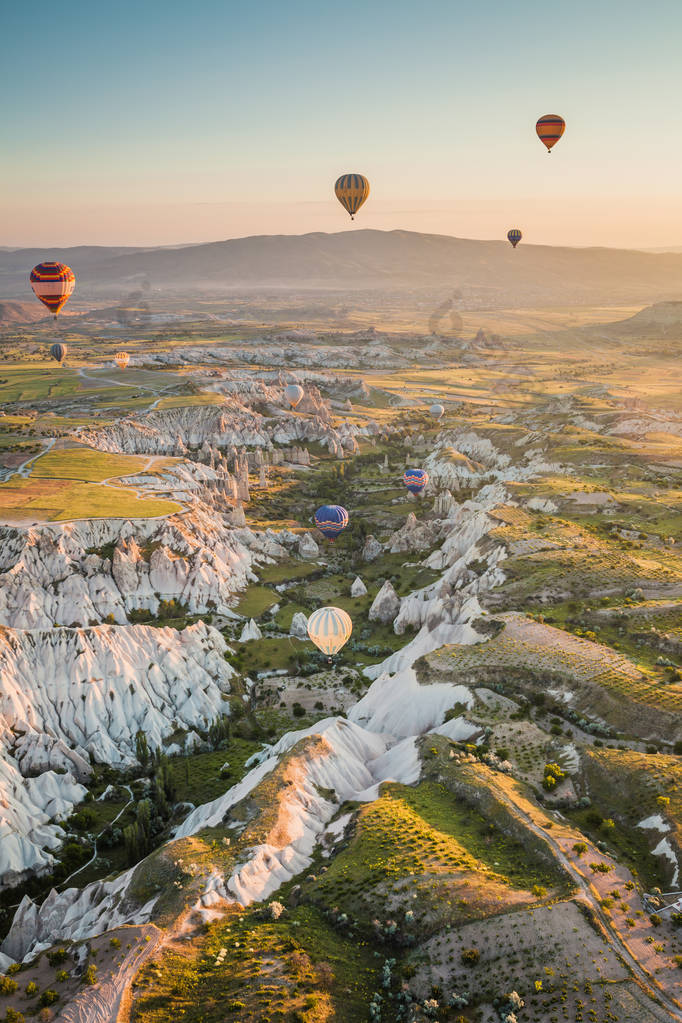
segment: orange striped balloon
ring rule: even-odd
[[[551,114],[542,116],[536,123],[536,131],[538,136],[549,152],[562,136],[565,130],[565,122],[563,118],[558,115]]]
[[[35,266],[31,272],[30,277],[31,287],[36,296],[54,315],[55,319],[73,292],[75,285],[75,276],[71,268],[60,262],[46,261]]]

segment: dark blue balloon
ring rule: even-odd
[[[67,351],[66,345],[62,343],[54,343],[50,349],[50,354],[52,358],[61,363],[65,358]]]
[[[428,483],[429,477],[427,471],[420,469],[407,469],[404,474],[403,481],[410,493],[416,495],[422,492]]]
[[[348,512],[342,506],[336,505],[324,505],[317,510],[314,517],[315,523],[320,532],[329,540],[333,540],[345,529],[348,524],[349,520]]]

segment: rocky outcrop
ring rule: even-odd
[[[390,580],[386,580],[374,599],[369,611],[369,619],[372,621],[378,621],[384,623],[392,623],[400,609],[400,600],[393,587]]]
[[[230,616],[234,594],[255,579],[253,568],[260,561],[269,561],[286,553],[271,533],[257,534],[237,524],[245,522],[243,508],[221,513],[205,502],[195,498],[189,512],[162,520],[94,520],[26,528],[0,527],[0,623],[19,628],[44,628],[54,625],[84,626],[108,620],[124,624],[132,612],[144,609],[156,615],[161,600],[173,600],[195,614],[214,610]]]
[[[14,733],[24,733],[17,752],[22,763],[29,755],[28,746],[48,735],[102,764],[127,765],[135,763],[135,735],[144,730],[150,749],[162,747],[164,738],[177,728],[204,728],[227,711],[225,700],[233,670],[223,657],[228,650],[221,633],[200,621],[180,632],[169,628],[99,626],[87,629],[59,629],[25,632],[5,629],[0,632],[0,721]]]
[[[107,452],[152,455],[187,456],[214,467],[223,454],[246,448],[272,450],[274,444],[292,447],[292,455],[299,464],[309,465],[309,453],[300,442],[317,442],[339,457],[357,450],[356,436],[370,436],[379,432],[378,424],[371,422],[362,426],[346,422],[337,427],[332,425],[328,406],[320,399],[314,403],[308,416],[273,407],[268,417],[235,398],[232,398],[228,407],[202,405],[152,411],[143,416],[133,415],[105,427],[82,430],[78,436],[78,441]]]
[[[310,559],[315,559],[320,555],[319,546],[310,533],[305,533],[298,542],[298,552],[300,557]]]
[[[351,585],[350,592],[351,597],[358,598],[366,595],[368,591],[362,579],[358,576]]]
[[[391,553],[424,551],[434,546],[438,539],[442,534],[442,528],[439,520],[423,521],[418,521],[414,512],[410,512],[407,517],[405,525],[391,536],[387,542],[388,549]]]
[[[293,616],[289,632],[290,636],[302,639],[308,639],[307,626],[307,616],[302,612],[295,612]]]
[[[239,639],[240,644],[253,640],[258,640],[262,638],[262,633],[259,627],[252,617],[243,627]]]
[[[373,561],[382,554],[383,550],[382,544],[371,534],[367,536],[362,552],[362,557],[364,561],[369,562]]]
[[[227,648],[221,634],[201,622],[180,632],[141,626],[23,631],[0,629],[0,884],[17,883],[30,873],[43,873],[54,865],[53,851],[63,842],[63,831],[53,822],[66,817],[87,792],[81,783],[91,774],[90,760],[121,767],[136,763],[136,732],[143,731],[151,749],[162,748],[166,737],[179,729],[206,729],[214,719],[227,713],[232,669],[224,658]]]

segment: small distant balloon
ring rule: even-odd
[[[430,414],[433,418],[437,420],[441,419],[445,411],[444,407],[441,404],[437,403],[431,406],[429,410]]]
[[[508,239],[514,249],[516,248],[518,244],[522,239],[522,234],[521,230],[517,228],[513,228],[508,231],[507,236]]]
[[[334,190],[337,198],[349,214],[352,220],[369,195],[370,187],[368,180],[363,175],[355,173],[348,173],[340,176],[335,183]]]
[[[415,495],[419,494],[423,491],[427,484],[429,479],[428,473],[422,469],[407,469],[404,474],[403,481],[409,492]]]
[[[115,353],[114,360],[115,362],[120,369],[124,369],[128,366],[130,359],[129,353],[122,351]]]
[[[565,130],[565,122],[563,118],[558,115],[550,114],[540,117],[536,124],[536,133],[549,152],[562,136]]]
[[[291,408],[295,409],[301,401],[304,396],[304,390],[299,384],[288,384],[284,390],[284,395]]]
[[[35,266],[30,275],[30,281],[32,289],[37,298],[53,313],[56,318],[74,290],[75,284],[75,276],[72,270],[64,264],[59,262],[45,261]]]
[[[49,350],[49,354],[53,359],[62,364],[67,354],[67,346],[63,343],[59,342],[52,345]]]
[[[326,505],[320,507],[315,513],[314,518],[315,524],[325,538],[332,541],[347,527],[349,520],[348,512],[342,506],[336,505]]]
[[[309,637],[314,644],[325,654],[330,658],[334,655],[346,644],[352,633],[352,620],[345,610],[337,607],[324,607],[315,611],[308,620],[307,629]]]

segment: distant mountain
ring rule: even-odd
[[[682,337],[682,301],[669,301],[656,303],[643,309],[633,316],[625,320],[607,325],[606,330],[611,331],[615,330],[622,334],[630,334],[641,337],[656,336],[678,338]]]
[[[34,323],[41,319],[45,319],[49,314],[45,307],[34,301],[0,301],[0,326],[10,326],[23,324]]]
[[[473,296],[493,305],[576,302],[648,302],[682,296],[682,254],[595,248],[576,248],[524,245],[513,251],[506,241],[482,241],[403,231],[352,230],[335,234],[316,233],[297,236],[258,236],[169,249],[83,247],[59,250],[18,250],[0,253],[0,295],[14,299],[25,293],[27,271],[41,258],[59,258],[73,266],[78,278],[78,294],[87,299],[137,288],[150,291],[171,290],[183,295],[285,288],[326,291],[367,289],[398,292],[446,287],[462,289],[465,301]]]

